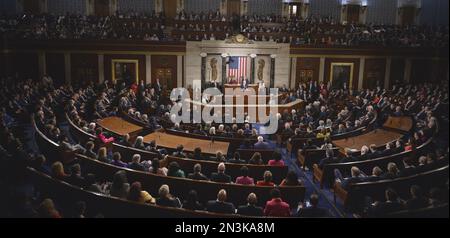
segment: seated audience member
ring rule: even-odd
[[[259,181],[255,184],[258,186],[270,186],[272,187],[276,185],[272,182],[272,173],[269,171],[265,171],[263,176],[263,180],[261,181]]]
[[[247,198],[247,205],[239,206],[237,212],[237,214],[248,216],[258,216],[260,217],[264,215],[264,212],[262,208],[258,206],[257,205],[257,198],[256,194],[252,193],[250,193]]]
[[[410,193],[411,197],[410,199],[406,201],[405,205],[407,210],[413,210],[427,207],[429,205],[428,200],[424,195],[421,188],[420,187],[416,185],[412,185],[410,188]]]
[[[52,174],[50,169],[46,164],[46,157],[43,155],[38,155],[32,162],[32,167],[38,171],[48,175]]]
[[[438,188],[434,187],[429,192],[429,207],[438,207],[443,205],[444,204],[444,200],[442,195],[442,191]],[[448,204],[448,201],[447,202]]]
[[[177,162],[174,161],[170,163],[168,169],[167,176],[175,177],[179,177],[184,178],[185,176],[185,174],[183,170],[182,170]]]
[[[262,136],[258,136],[257,138],[257,142],[254,144],[253,148],[257,150],[265,150],[270,149],[270,147],[268,143],[264,141],[264,140]]]
[[[144,143],[144,138],[142,136],[138,136],[135,141],[135,142],[133,146],[134,148],[142,150],[146,150],[146,147]]]
[[[184,146],[182,145],[178,145],[175,152],[174,151],[173,156],[181,158],[187,158],[186,154],[184,152]]]
[[[240,170],[241,174],[241,176],[237,177],[235,182],[236,184],[249,185],[254,185],[254,179],[248,176],[249,171],[247,166],[242,166]]]
[[[361,153],[359,157],[359,160],[362,161],[368,160],[370,157],[369,151],[369,147],[368,147],[364,145],[364,146],[361,147],[360,153]]]
[[[268,165],[271,166],[284,166],[285,164],[280,153],[276,151],[275,151],[272,156],[272,160],[269,160]]]
[[[226,158],[225,157],[221,151],[217,151],[216,154],[216,156],[214,160],[218,162],[226,162]]]
[[[335,157],[334,156],[334,152],[331,148],[327,148],[325,151],[326,153],[326,157],[320,160],[319,164],[319,168],[322,169],[323,169],[324,165],[334,163],[336,163],[340,161]]]
[[[131,142],[131,138],[129,134],[125,134],[127,135],[123,136],[122,140],[119,142],[123,145],[129,147],[134,147],[133,143]]]
[[[123,167],[125,168],[127,167],[127,163],[126,163],[121,160],[122,158],[120,153],[118,152],[114,152],[113,155],[113,159],[111,163],[112,164],[119,167]]]
[[[235,206],[231,203],[226,202],[227,197],[227,193],[226,190],[222,189],[218,192],[217,199],[217,200],[212,201],[208,201],[207,206],[207,211],[211,212],[227,214],[234,214],[235,212]]]
[[[204,159],[202,155],[202,151],[200,147],[196,147],[194,150],[194,152],[192,156],[192,159],[198,160],[202,160]]]
[[[69,176],[69,175],[65,173],[63,164],[61,162],[57,161],[58,162],[54,162],[51,167],[51,173],[52,177],[53,177],[60,180],[66,180]]]
[[[364,177],[358,167],[354,166],[352,167],[351,168],[351,177],[345,178],[344,178],[338,169],[335,169],[335,177],[338,183],[339,182],[340,182],[342,187],[346,190],[347,190],[349,185],[352,184],[361,182],[365,179],[362,178]]]
[[[78,144],[72,145],[69,141],[68,137],[65,135],[60,135],[59,138],[59,144],[60,144],[63,151],[68,151],[83,154],[85,153],[86,149],[82,147],[82,146]]]
[[[382,156],[387,156],[391,155],[395,153],[394,148],[394,144],[391,142],[390,142],[386,144],[386,146],[385,150],[382,151]]]
[[[399,199],[397,194],[393,189],[389,188],[385,190],[385,197],[386,201],[384,202],[376,202],[374,205],[373,210],[373,214],[377,217],[382,217],[388,214],[399,211],[405,208],[403,206],[399,201]]]
[[[146,170],[144,166],[141,163],[141,158],[140,154],[135,154],[132,156],[132,160],[131,163],[128,164],[128,168],[131,169],[139,171],[144,171]]]
[[[229,175],[225,174],[225,170],[226,168],[224,163],[220,163],[218,166],[217,171],[219,172],[215,173],[212,173],[211,176],[211,181],[223,183],[229,183],[231,182],[231,178]]]
[[[112,196],[120,198],[127,198],[130,189],[130,185],[127,180],[126,172],[122,170],[115,172],[109,194]]]
[[[330,217],[329,213],[326,209],[318,207],[319,201],[319,197],[317,194],[313,193],[310,197],[310,206],[301,206],[299,210],[298,209],[297,217],[317,218],[326,217]]]
[[[243,143],[239,146],[239,149],[253,149],[253,147],[250,140],[249,139],[245,139]],[[237,136],[239,133],[240,132],[244,133],[243,132],[242,130],[238,130]]]
[[[266,204],[264,210],[264,215],[266,216],[281,217],[289,217],[290,215],[290,207],[288,203],[284,202],[281,198],[281,194],[279,189],[275,188],[271,190],[271,195],[272,199],[266,202]]]
[[[162,167],[160,166],[160,162],[158,158],[154,158],[152,161],[151,167],[149,168],[149,172],[159,175],[167,176],[168,169],[166,167]]]
[[[372,168],[372,174],[369,176],[363,178],[364,181],[367,182],[373,182],[379,180],[382,174],[383,174],[383,170],[380,167],[376,166]]]
[[[110,159],[108,158],[107,149],[106,147],[100,147],[98,151],[97,158],[97,160],[105,163],[110,163]]]
[[[91,158],[95,159],[97,156],[97,154],[93,151],[95,147],[95,145],[93,141],[88,141],[85,146],[86,147],[86,151],[85,151],[84,155],[90,158]]]
[[[252,156],[249,161],[249,164],[260,165],[264,164],[263,163],[263,162],[262,158],[261,153],[257,152],[255,152]]]
[[[131,185],[128,196],[128,200],[140,203],[150,203],[154,204],[155,203],[155,199],[147,192],[148,191],[142,190],[142,186],[140,182],[135,182]]]
[[[103,129],[100,127],[99,126],[96,130],[96,134],[98,139],[104,144],[110,143],[114,142],[114,138],[112,137],[107,138],[103,133]]]
[[[373,159],[376,158],[381,157],[382,152],[378,150],[377,149],[375,144],[371,144],[369,147],[369,159]]]
[[[85,190],[102,194],[102,193],[106,193],[105,192],[101,185],[97,183],[95,175],[91,173],[90,173],[85,176]]]
[[[338,161],[341,163],[346,163],[353,162],[357,161],[357,159],[353,154],[350,148],[344,148],[344,154],[343,158],[342,158]]]
[[[317,146],[313,144],[311,139],[308,139],[305,144],[303,148],[305,150],[311,150],[318,149],[318,147]]]
[[[409,176],[416,174],[416,170],[411,159],[407,158],[403,160],[403,169],[402,169],[398,172],[398,176],[400,177],[404,177]]]
[[[87,206],[85,202],[83,201],[78,201],[75,205],[74,213],[73,218],[86,218],[86,208]]]
[[[381,175],[381,179],[393,179],[398,177],[399,176],[399,172],[398,168],[396,164],[392,162],[389,162],[387,166],[387,172]]]
[[[43,218],[62,218],[62,217],[59,212],[56,208],[52,200],[48,198],[46,199],[44,199],[37,209],[38,215],[38,217]]]
[[[85,183],[85,179],[82,175],[81,177],[81,168],[79,164],[75,164],[70,167],[71,172],[70,176],[66,178],[66,181],[71,184],[82,188],[85,186],[86,182]]]
[[[300,181],[296,172],[292,170],[290,170],[287,174],[286,178],[284,178],[280,184],[280,186],[299,186],[303,185],[303,182],[301,180]]]
[[[197,164],[199,163],[195,164],[193,169],[193,173],[188,174],[187,178],[197,180],[208,180],[208,179],[201,171],[202,169],[201,164]]]
[[[241,159],[240,156],[239,152],[235,152],[233,155],[232,159],[231,159],[227,162],[232,163],[242,164],[246,163],[246,161]]]
[[[172,207],[181,207],[181,203],[180,203],[179,199],[170,194],[170,190],[168,185],[164,184],[159,189],[159,198],[156,199],[156,204],[161,206]]]
[[[183,203],[183,207],[184,209],[193,210],[204,210],[204,206],[198,201],[198,196],[196,191],[194,190],[190,190],[188,194],[187,198]]]

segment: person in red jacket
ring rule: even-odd
[[[114,142],[114,138],[112,137],[107,138],[103,133],[103,131],[101,127],[98,127],[96,130],[97,138],[101,140],[102,142],[102,143],[106,144],[112,142]]]
[[[289,204],[283,201],[282,201],[281,197],[280,190],[275,188],[276,189],[271,190],[271,192],[272,200],[268,201],[267,202],[264,211],[264,216],[283,217],[288,217],[291,215],[290,212],[290,208]]]

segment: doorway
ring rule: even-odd
[[[157,68],[155,74],[152,78],[156,80],[153,80],[155,83],[157,78],[159,78],[160,84],[166,89],[170,89],[174,88],[174,82],[172,68]]]
[[[174,18],[177,14],[177,0],[164,0],[163,3],[164,13],[166,17],[170,18]]]
[[[106,16],[110,15],[110,4],[109,0],[95,0],[94,3],[94,11],[96,16]]]
[[[360,9],[360,5],[347,5],[347,22],[350,23],[359,23],[359,17]]]
[[[240,11],[241,1],[239,0],[228,0],[227,3],[227,15],[230,16],[236,15],[240,16]]]

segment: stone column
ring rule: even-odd
[[[95,9],[93,8],[95,8],[94,4],[94,0],[86,0],[86,15],[94,15],[95,13]]]
[[[250,77],[250,83],[255,83],[255,59],[257,55],[255,54],[251,54],[249,55],[251,59],[250,64],[251,62],[250,67],[251,72]]]
[[[202,52],[201,54],[200,52],[201,62],[201,83],[203,89],[205,87],[206,77],[206,61],[207,53]]]
[[[289,88],[295,88],[296,84],[296,73],[297,59],[298,58],[295,57],[291,58],[291,68],[290,73],[291,71],[290,75]]]
[[[177,58],[177,87],[182,87],[183,85],[183,57],[182,55],[178,55]]]
[[[241,4],[240,13],[241,16],[246,15],[248,12],[248,0],[241,0]]]
[[[184,10],[184,6],[185,0],[178,0],[177,3],[177,13],[178,13]]]
[[[275,84],[275,58],[278,56],[275,54],[271,54],[273,55],[270,55],[271,60],[270,65],[270,88],[273,88]]]
[[[324,82],[325,68],[325,58],[323,57],[320,58],[319,71],[319,83]],[[331,80],[330,78],[329,80]]]
[[[146,54],[145,57],[146,61],[145,59],[146,68],[145,66],[146,76],[146,80],[145,84],[149,84],[152,83],[152,73],[151,58],[151,54]]]
[[[363,87],[364,76],[365,62],[365,58],[361,58],[360,61],[359,73],[358,82],[358,88],[360,91]],[[352,85],[350,85],[349,88],[352,88]]]
[[[222,80],[221,84],[224,85],[226,82],[227,84],[227,76],[226,63],[228,55],[229,54],[224,53],[221,55],[222,59],[222,75],[221,80]]]
[[[65,80],[66,84],[70,85],[71,83],[71,57],[70,53],[64,53],[65,72]]]
[[[46,69],[46,56],[44,51],[38,53],[38,71],[40,79],[44,75],[45,75],[47,70]]]
[[[411,74],[412,62],[410,58],[409,58],[405,60],[404,77],[404,83],[409,83],[411,79]]]
[[[104,71],[105,73],[104,64],[104,55],[102,54],[98,54],[98,73],[99,83],[103,83],[105,79],[105,76]]]
[[[384,83],[384,87],[385,89],[389,89],[390,85],[389,86],[390,82],[390,78],[391,68],[392,59],[393,58],[389,57],[386,59],[385,74]]]

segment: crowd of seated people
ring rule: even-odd
[[[172,21],[168,22],[163,13],[137,14],[132,12],[120,13],[105,17],[78,15],[54,15],[50,14],[38,15],[27,14],[16,16],[4,16],[0,21],[0,33],[7,33],[19,38],[32,39],[109,39],[132,40],[161,41],[210,40],[218,39],[223,40],[233,33],[232,25],[233,17],[222,16],[220,12],[196,13],[188,13],[181,11]],[[350,24],[339,24],[331,17],[314,15],[307,18],[293,17],[245,15],[240,18],[240,31],[252,40],[261,41],[273,41],[283,43],[290,43],[298,45],[366,46],[417,47],[441,47],[448,46],[448,27],[381,25],[368,24],[364,25]],[[169,23],[172,27],[179,33],[172,35],[165,35],[164,30]]]
[[[369,199],[364,211],[364,216],[371,217],[384,217],[398,212],[405,211],[412,211],[420,209],[433,208],[437,208],[442,207],[442,209],[448,209],[443,206],[448,206],[448,179],[445,188],[437,187],[433,187],[429,190],[425,190],[421,187],[417,185],[411,185],[409,191],[410,192],[409,197],[400,197],[395,190],[391,188],[387,188],[385,191],[385,201],[374,201]]]

